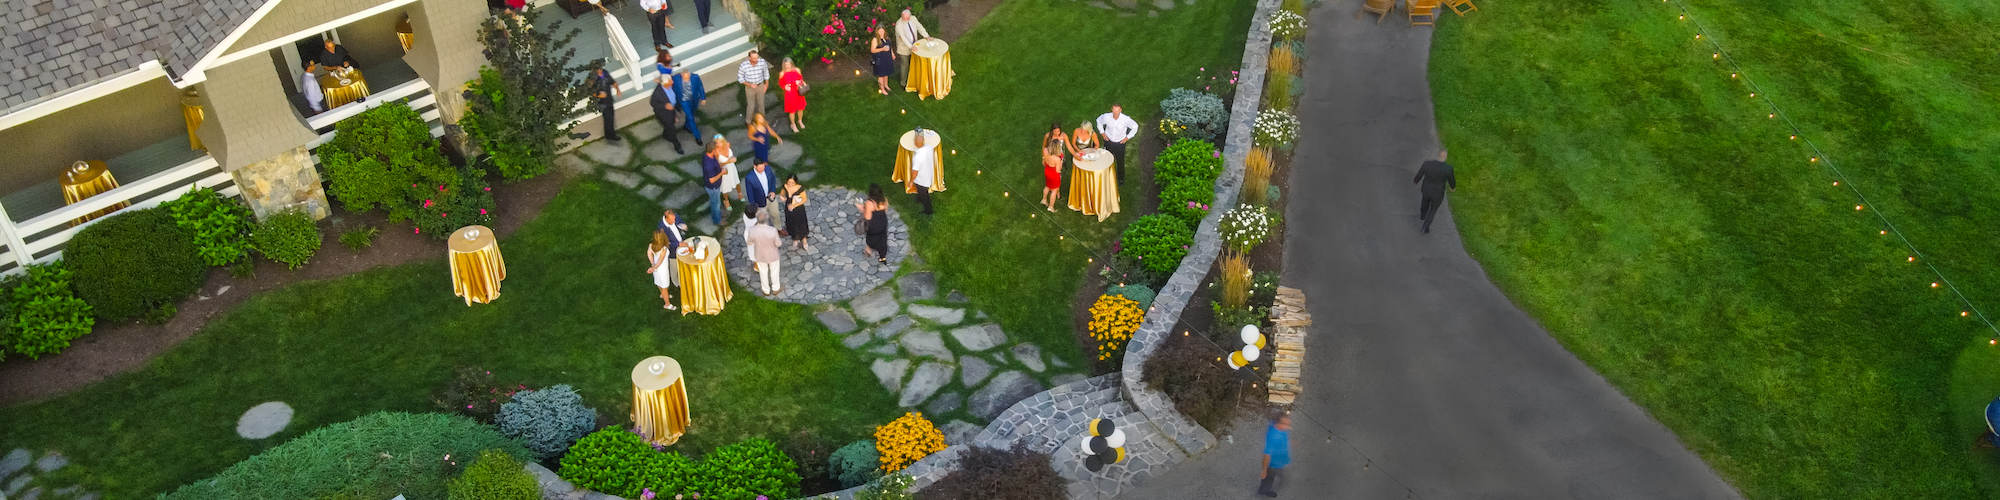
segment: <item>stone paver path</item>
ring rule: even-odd
[[[85,491],[77,486],[49,489],[36,484],[35,477],[52,473],[67,466],[69,462],[66,456],[52,451],[39,454],[27,449],[15,449],[0,457],[0,500],[96,500],[101,497],[98,493]]]
[[[853,228],[858,212],[853,206],[866,196],[862,193],[840,186],[808,188],[806,212],[810,225],[807,250],[793,248],[790,238],[783,238],[780,269],[784,290],[769,299],[787,302],[813,304],[849,299],[886,282],[909,255],[908,229],[893,206],[889,211],[889,265],[883,265],[863,254],[864,237],[854,234]],[[759,280],[746,251],[741,216],[728,221],[722,238],[728,256],[744,256],[726,261],[730,277],[746,290],[761,291]]]

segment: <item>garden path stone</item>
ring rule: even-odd
[[[815,317],[832,332],[842,334],[854,331],[857,327],[853,317],[844,309],[835,308],[815,313]]]
[[[952,290],[945,298],[944,301],[951,303],[965,303],[968,299],[964,294],[956,290]]]
[[[1015,403],[1041,392],[1044,388],[1034,378],[1018,371],[1007,371],[995,376],[992,381],[972,395],[968,403],[968,412],[978,418],[990,420]]]
[[[9,477],[27,467],[30,463],[33,457],[32,453],[29,450],[17,448],[8,453],[5,457],[0,457],[0,481]]]
[[[947,326],[956,324],[962,321],[966,312],[962,309],[949,308],[917,304],[913,304],[907,307],[911,313],[938,324]]]
[[[1051,384],[1058,386],[1065,385],[1087,379],[1084,375],[1075,373],[1068,373],[1053,376],[1051,379]]]
[[[861,296],[850,303],[858,318],[867,323],[875,323],[894,315],[898,310],[899,305],[893,298],[890,291],[884,287]]]
[[[924,362],[915,372],[905,386],[898,403],[900,407],[914,407],[926,401],[951,380],[954,372],[954,367],[948,364],[936,362]]]
[[[960,420],[953,420],[939,427],[939,431],[943,434],[944,441],[948,446],[968,444],[984,427]]]
[[[688,161],[676,164],[677,168],[688,175],[690,179],[699,180],[702,176],[702,170],[703,166],[699,158],[690,158]],[[694,150],[701,151],[702,147],[695,147]]]
[[[628,189],[635,189],[643,180],[639,175],[628,172],[615,170],[608,170],[604,172],[604,178],[613,183]]]
[[[41,473],[48,473],[63,468],[69,464],[67,457],[58,452],[52,452],[47,453],[35,462],[35,468]]]
[[[812,172],[808,172],[798,173],[797,176],[801,182],[806,182],[811,180],[816,174],[816,172]]]
[[[641,169],[646,174],[654,179],[666,184],[673,184],[681,182],[683,178],[679,173],[660,165],[647,165]]]
[[[954,392],[948,392],[937,396],[924,408],[930,415],[941,415],[958,409],[963,407],[964,398],[961,394]],[[977,430],[973,431],[976,435]]]
[[[871,366],[871,371],[877,376],[878,380],[890,393],[900,392],[903,375],[908,368],[911,360],[903,359],[898,359],[893,361],[883,360],[876,360]]]
[[[575,174],[586,174],[591,172],[596,168],[592,163],[578,156],[575,152],[559,155],[554,159],[553,163],[558,170]]]
[[[880,339],[889,339],[899,334],[911,326],[915,325],[915,321],[906,315],[899,315],[874,330],[874,337]]]
[[[645,198],[649,201],[656,201],[660,199],[660,195],[666,190],[658,185],[648,183],[637,190],[637,194]]]
[[[1101,9],[1111,9],[1111,6],[1106,4],[1102,1],[1097,0],[1093,0],[1086,3],[1088,6]]]
[[[634,152],[626,141],[612,141],[598,140],[590,143],[576,150],[586,157],[614,167],[622,167],[629,163]]]
[[[891,356],[895,356],[898,352],[897,346],[892,343],[888,344],[884,344],[868,350],[871,353],[886,357]]]
[[[1146,15],[1150,18],[1156,18],[1160,15],[1158,10],[1149,10]]]
[[[699,234],[713,236],[720,238],[721,236],[718,232],[719,226],[712,222],[705,209],[701,213],[694,217],[686,217],[693,220],[690,223],[691,228]],[[736,241],[742,241],[739,237]]]
[[[984,351],[998,346],[1006,340],[1004,333],[998,325],[989,323],[958,328],[951,331],[951,335],[966,349],[976,352]]]
[[[1049,361],[1051,365],[1057,368],[1069,368],[1070,366],[1067,362],[1063,361],[1060,357],[1050,357]]]
[[[38,500],[43,490],[41,487],[34,487],[21,494],[18,500]]]
[[[740,86],[733,85],[722,89],[709,93],[706,100],[699,107],[700,113],[708,117],[726,117],[735,114],[739,119],[744,103]]]
[[[5,492],[9,497],[17,494],[31,482],[33,478],[31,475],[24,474],[16,478],[8,483]]]
[[[929,300],[935,298],[937,290],[934,274],[929,272],[915,272],[897,279],[897,286],[900,292],[900,297],[902,301]]]
[[[960,361],[961,366],[960,377],[961,385],[969,388],[976,387],[995,371],[995,365],[982,358],[973,356],[963,356]]]
[[[946,347],[939,333],[923,330],[916,330],[904,334],[898,342],[903,349],[917,356],[926,356],[949,360],[953,359],[953,352]]]
[[[645,147],[641,152],[645,157],[655,161],[664,162],[672,162],[688,155],[690,151],[699,152],[698,148],[690,149],[690,144],[683,144],[681,152],[676,152],[672,142],[661,140],[657,140]]]
[[[864,238],[853,234],[852,227],[856,216],[851,207],[862,199],[862,193],[840,187],[808,188],[809,250],[795,250],[788,238],[780,254],[784,290],[769,299],[784,302],[814,304],[845,300],[869,293],[851,304],[857,317],[864,323],[875,323],[895,314],[899,306],[894,300],[893,290],[881,286],[894,276],[895,270],[909,255],[907,228],[893,207],[888,211],[891,233],[889,237],[890,265],[884,266],[863,255]],[[747,258],[737,258],[725,261],[731,278],[746,289],[759,290],[758,277]],[[731,228],[725,232],[739,236],[722,239],[728,255],[744,256],[744,243],[740,235],[741,216],[730,217]]]
[[[644,120],[639,123],[629,127],[624,131],[637,138],[642,141],[651,141],[662,137],[664,129],[657,120]]]
[[[1046,366],[1043,362],[1039,346],[1029,343],[1020,343],[1010,349],[1012,353],[1018,361],[1031,370],[1038,373],[1046,370]]]
[[[796,140],[789,140],[772,146],[769,156],[769,161],[773,164],[784,168],[795,167],[803,153],[803,148]]]
[[[662,201],[662,205],[669,208],[680,209],[686,207],[692,202],[705,196],[705,190],[697,183],[690,182],[682,185],[671,193]],[[683,214],[682,221],[687,220],[689,214]]]
[[[248,439],[261,439],[269,437],[281,431],[288,425],[294,414],[294,409],[282,402],[267,402],[252,407],[240,417],[236,429],[239,436]]]
[[[867,344],[872,338],[865,332],[847,336],[842,339],[842,344],[851,349],[858,349]]]

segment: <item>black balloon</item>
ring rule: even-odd
[[[1098,419],[1093,421],[1090,431],[1093,436],[1108,436],[1115,431],[1115,424],[1109,419]]]
[[[1088,448],[1093,455],[1102,456],[1112,453],[1112,449],[1104,437],[1092,437],[1088,444]]]
[[[1084,465],[1086,469],[1092,472],[1097,472],[1102,469],[1103,465],[1104,465],[1098,456],[1091,456],[1084,459]]]

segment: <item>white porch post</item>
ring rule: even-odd
[[[19,234],[18,230],[5,209],[4,205],[0,205],[0,234],[4,235],[4,242],[13,252],[16,262],[23,270],[34,261],[32,253],[28,251],[24,238]]]

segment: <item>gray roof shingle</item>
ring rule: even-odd
[[[182,74],[236,29],[267,0],[0,0],[5,12],[0,15],[0,63],[0,109],[7,109],[138,66],[147,60],[159,60],[174,74]]]

